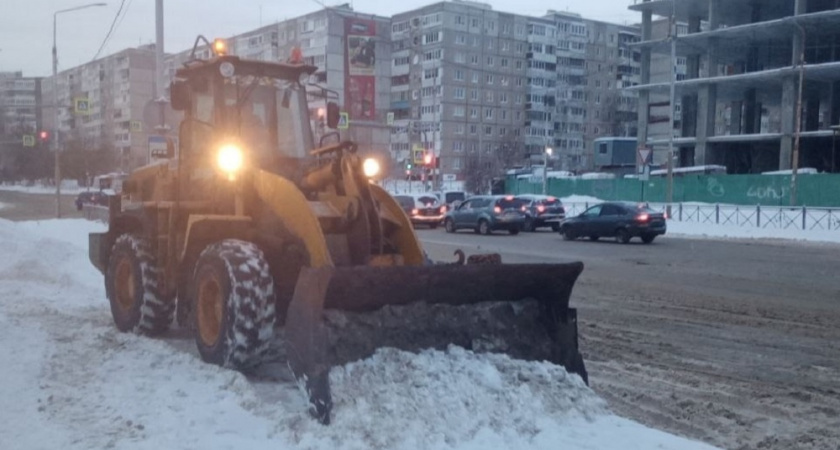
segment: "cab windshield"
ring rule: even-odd
[[[259,160],[265,161],[277,156],[298,157],[305,155],[310,148],[307,142],[311,142],[311,136],[307,138],[304,134],[311,128],[300,121],[308,121],[308,111],[300,102],[298,89],[282,86],[286,83],[269,80],[260,80],[256,82],[254,77],[232,77],[225,80],[223,92],[223,106],[221,110],[223,127],[227,134],[237,140]]]

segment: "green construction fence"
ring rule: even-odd
[[[673,202],[695,202],[746,205],[790,206],[791,175],[685,175],[673,177]],[[635,179],[604,179],[548,178],[547,183],[547,194],[559,197],[574,195],[590,196],[609,201],[630,201],[665,202],[667,194],[667,178],[654,177],[646,181]],[[797,178],[796,206],[840,207],[840,174],[799,174]],[[533,183],[526,179],[517,179],[514,175],[506,178],[505,191],[510,194],[542,194],[543,183]]]

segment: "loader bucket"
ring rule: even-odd
[[[587,375],[578,348],[576,310],[568,307],[571,291],[583,268],[582,262],[557,264],[440,265],[371,267],[367,266],[302,268],[287,314],[285,332],[287,358],[295,376],[305,383],[313,415],[325,425],[330,422],[331,398],[328,378],[330,367],[371,356],[378,347],[392,347],[413,352],[429,348],[443,349],[452,344],[479,352],[487,351],[505,353],[515,359],[548,361],[561,365],[587,382]]]

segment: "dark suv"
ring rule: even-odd
[[[615,237],[620,243],[627,243],[634,237],[640,237],[644,243],[649,244],[658,236],[666,233],[666,214],[654,210],[644,203],[614,202],[606,202],[589,208],[579,215],[565,220],[561,223],[560,234],[567,240],[573,240],[579,237],[588,237],[592,240],[596,240],[602,237]]]
[[[79,193],[75,200],[75,204],[76,208],[80,211],[83,209],[83,205],[87,204],[103,206],[108,206],[108,200],[107,196],[103,192],[97,191],[87,191]]]
[[[565,210],[561,202],[558,198],[551,196],[531,194],[523,194],[515,197],[522,203],[526,217],[523,227],[523,231],[534,231],[538,228],[545,227],[549,227],[556,232],[560,230],[560,223],[565,217]]]
[[[510,234],[514,235],[519,233],[525,221],[525,217],[521,203],[512,196],[474,196],[468,198],[456,208],[447,212],[444,218],[446,232],[453,233],[459,229],[466,228],[472,229],[477,233],[486,235],[490,234],[495,230],[507,230]]]

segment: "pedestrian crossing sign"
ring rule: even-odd
[[[23,146],[26,147],[34,147],[35,145],[35,136],[33,135],[23,135]]]
[[[88,98],[74,98],[74,109],[76,114],[86,115],[90,114],[90,103]]]
[[[338,125],[337,126],[338,129],[348,129],[349,127],[349,113],[345,112],[340,112]]]

